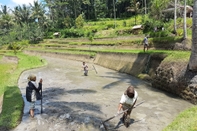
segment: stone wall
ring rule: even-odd
[[[197,74],[194,72],[190,72],[187,68],[188,62],[182,62],[179,61],[175,62],[171,62],[165,63],[167,62],[162,62],[156,70],[155,73],[155,75],[152,80],[152,85],[154,88],[158,88],[166,91],[177,95],[184,99],[189,101],[194,104],[197,104]]]
[[[116,53],[98,53],[95,58],[94,63],[102,66],[108,68],[124,73],[130,74],[134,76],[136,76],[142,72],[146,69],[147,61],[148,63],[148,58],[149,56],[145,54],[134,54]]]

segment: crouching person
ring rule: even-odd
[[[133,108],[137,100],[138,95],[137,91],[135,91],[133,86],[129,86],[125,92],[123,94],[120,101],[118,108],[118,114],[121,110],[125,111],[123,110],[129,109],[125,112],[124,113],[122,119],[125,126],[128,127],[130,123],[130,115]]]

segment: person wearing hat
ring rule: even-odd
[[[42,79],[40,79],[38,86],[36,83],[36,76],[34,75],[29,75],[28,79],[28,83],[26,89],[26,99],[30,104],[30,108],[29,112],[31,117],[33,118],[34,116],[35,103],[36,99],[36,92],[39,92],[41,90],[42,86]]]
[[[121,98],[118,108],[118,114],[121,110],[125,111],[123,110],[129,109],[125,112],[124,113],[122,119],[126,127],[128,127],[130,122],[130,114],[137,100],[138,96],[138,94],[136,90],[135,91],[133,86],[129,86],[126,91],[125,91],[121,97]]]

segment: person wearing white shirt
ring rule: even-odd
[[[128,109],[123,115],[123,121],[126,127],[128,127],[130,122],[130,114],[137,100],[138,96],[138,95],[137,91],[135,91],[133,86],[129,86],[126,91],[125,91],[121,97],[121,98],[118,108],[118,114],[121,110],[125,111],[124,110]]]
[[[144,52],[147,51],[148,51],[148,45],[149,47],[148,40],[148,36],[146,36],[143,41],[144,48]]]
[[[83,61],[82,67],[84,71],[84,75],[87,76],[88,74],[88,65],[84,62]]]

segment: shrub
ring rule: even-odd
[[[123,27],[126,27],[127,26],[127,22],[125,21],[123,21]]]
[[[106,26],[107,29],[114,28],[114,24],[107,24],[107,28]]]
[[[78,28],[82,28],[84,24],[84,22],[83,15],[81,14],[76,18],[75,23],[76,27]]]
[[[183,29],[177,29],[177,35],[179,36],[183,36]]]
[[[21,50],[26,47],[28,46],[29,42],[28,40],[21,40],[23,41],[13,42],[8,45],[8,49],[13,50],[17,51],[15,50]]]
[[[160,37],[168,37],[170,34],[170,32],[166,30],[164,31],[160,31]]]
[[[62,31],[62,36],[63,38],[74,37],[75,38],[80,37],[84,37],[85,35],[85,33],[83,29],[76,29],[72,28],[70,29],[66,29]]]

